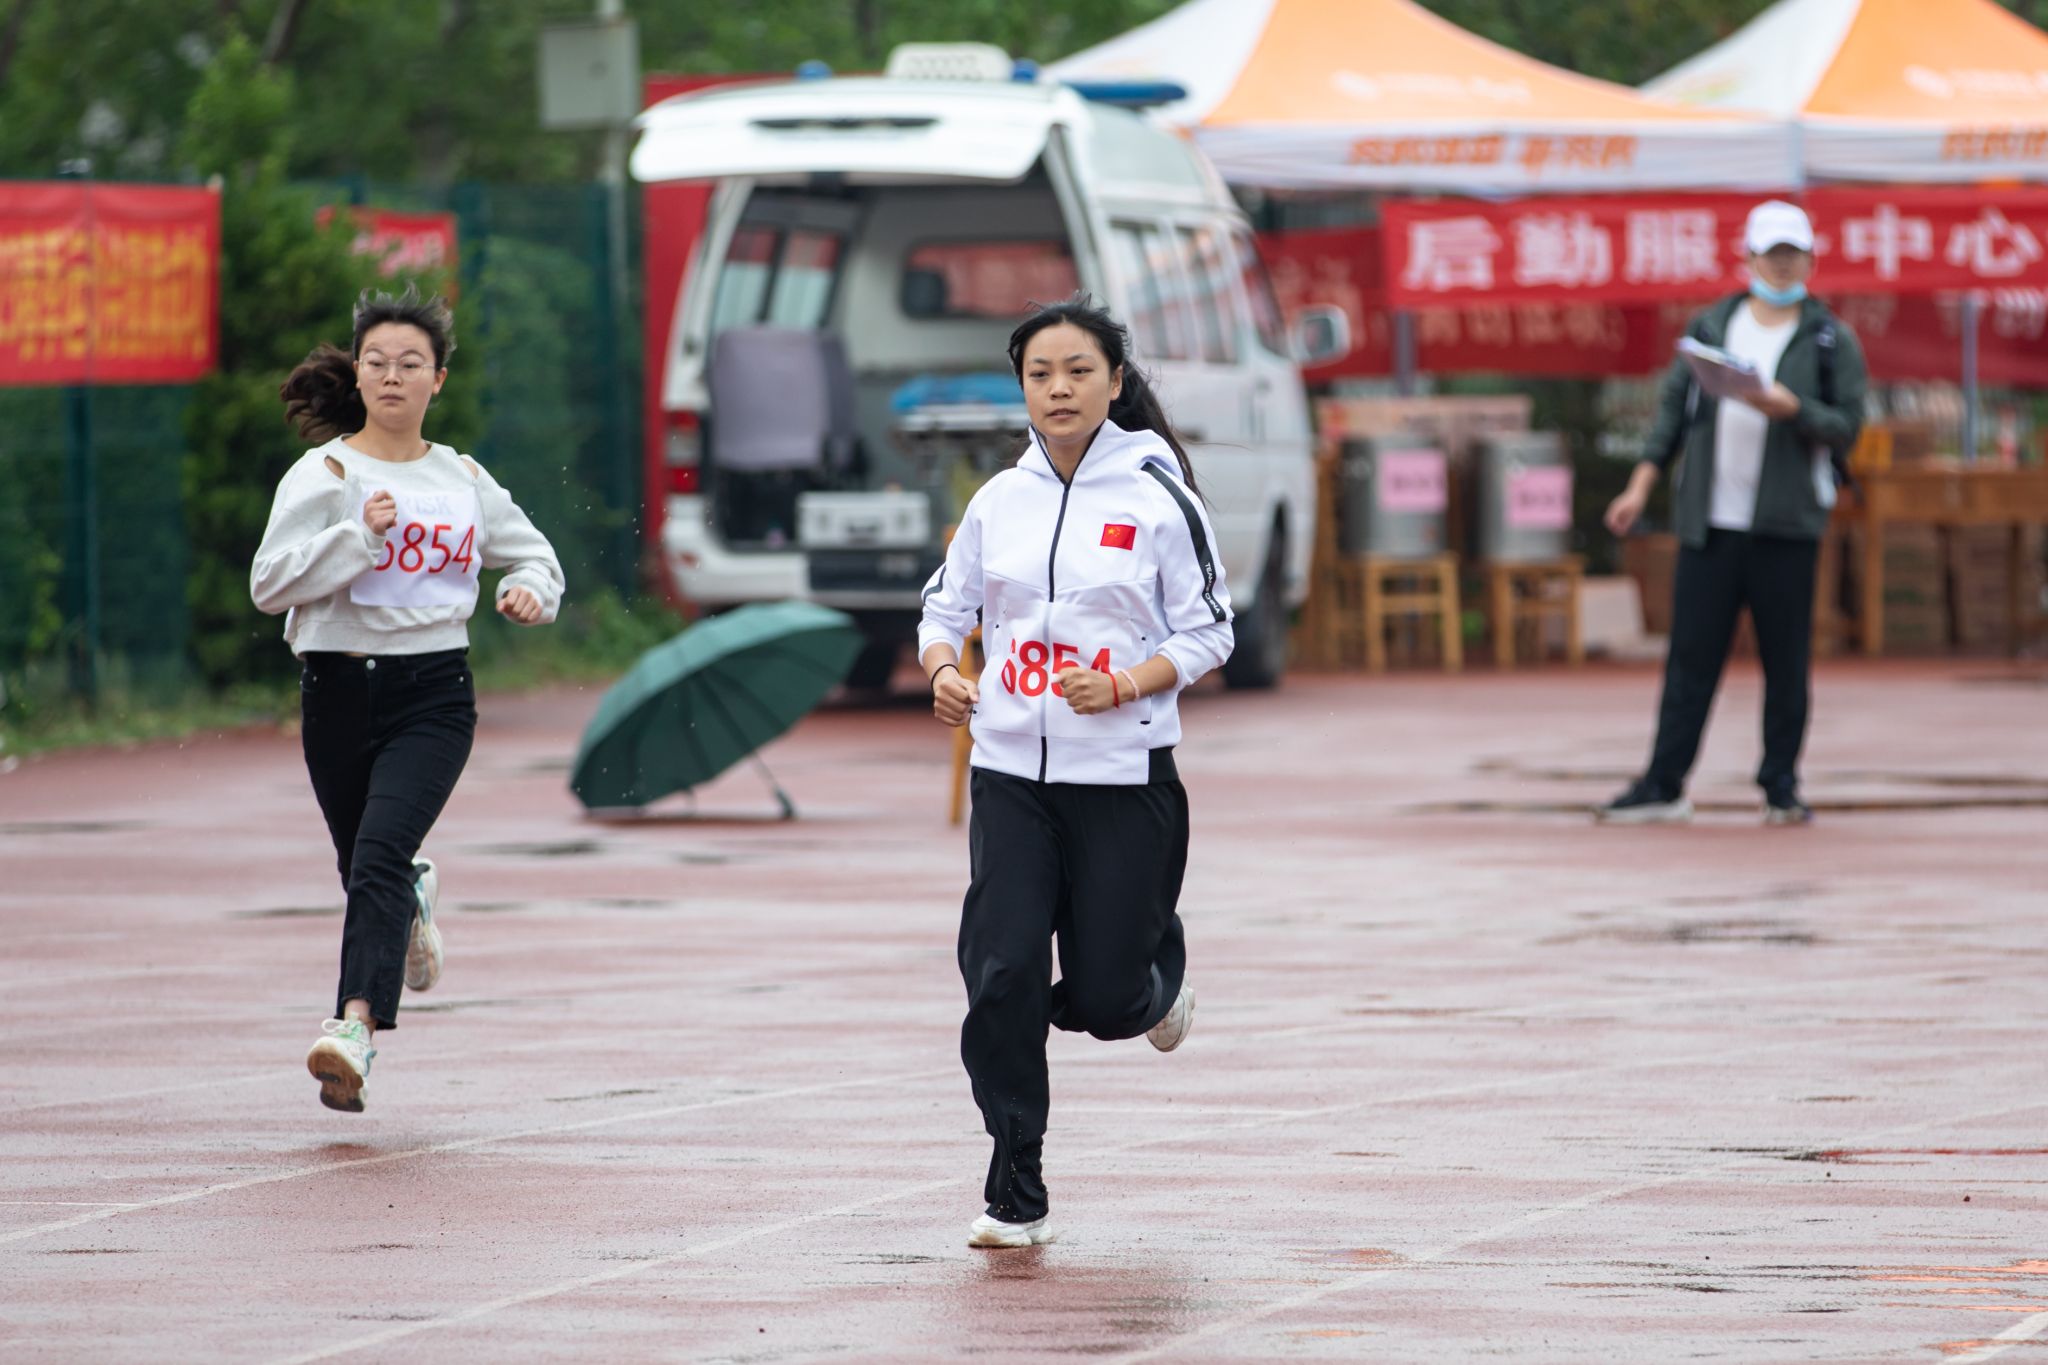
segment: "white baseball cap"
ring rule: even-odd
[[[1814,249],[1814,235],[1809,217],[1800,207],[1784,201],[1774,200],[1757,205],[1748,215],[1744,235],[1745,249],[1752,254],[1762,254],[1779,245],[1790,245],[1808,253]]]

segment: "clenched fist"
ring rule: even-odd
[[[363,517],[366,526],[373,535],[381,536],[387,534],[395,524],[397,516],[395,498],[388,490],[377,490],[367,501],[364,508]]]

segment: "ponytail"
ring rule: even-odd
[[[1121,371],[1121,392],[1110,404],[1108,418],[1126,431],[1148,430],[1161,438],[1176,455],[1183,481],[1191,491],[1200,496],[1190,458],[1174,431],[1148,378],[1130,358],[1129,331],[1104,308],[1095,305],[1087,293],[1077,293],[1062,301],[1041,307],[1014,330],[1007,351],[1015,374],[1022,381],[1024,351],[1035,334],[1051,326],[1069,323],[1094,337],[1111,371]]]
[[[361,430],[367,424],[367,410],[359,390],[353,361],[346,351],[322,342],[298,365],[280,387],[280,397],[284,400],[287,422],[297,428],[304,439],[323,444],[342,434]]]
[[[1110,404],[1109,419],[1125,430],[1148,430],[1159,436],[1173,451],[1177,458],[1183,480],[1190,490],[1200,496],[1189,456],[1166,416],[1163,407],[1144,372],[1127,360],[1123,365],[1121,392]]]

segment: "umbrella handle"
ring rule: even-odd
[[[782,788],[757,752],[750,755],[750,759],[768,785],[779,805],[781,812],[781,818],[785,821],[793,821],[796,817],[796,809],[791,799]]]

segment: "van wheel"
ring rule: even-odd
[[[1222,668],[1226,684],[1233,689],[1267,689],[1276,686],[1286,670],[1289,622],[1283,587],[1287,549],[1285,528],[1276,524],[1273,530],[1257,596],[1250,610],[1238,614],[1234,623],[1235,649]]]

